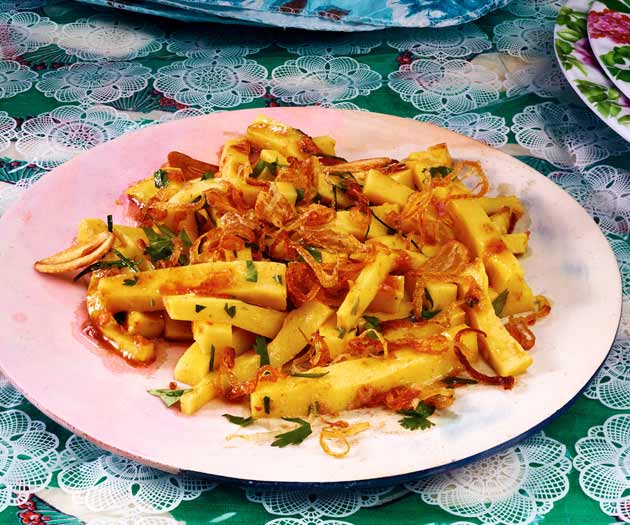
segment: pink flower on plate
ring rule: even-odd
[[[575,43],[575,53],[582,63],[592,67],[599,68],[599,66],[596,61],[594,57],[592,49],[589,42],[587,38],[582,38]]]
[[[619,44],[630,44],[630,16],[608,9],[601,11],[591,11],[588,16],[589,31],[591,38],[603,38],[607,37]]]

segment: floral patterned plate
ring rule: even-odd
[[[613,84],[601,68],[590,47],[587,32],[587,16],[592,0],[569,0],[559,13],[554,32],[554,47],[561,70],[575,91],[586,105],[611,128],[624,138],[630,141],[630,101]]]
[[[620,276],[611,248],[593,220],[567,193],[536,171],[504,153],[432,124],[378,114],[308,107],[286,107],[218,113],[147,127],[96,147],[58,167],[41,179],[0,219],[0,282],[4,307],[0,322],[0,368],[27,398],[53,419],[106,449],[167,471],[192,471],[269,486],[291,484],[392,485],[484,457],[510,445],[537,430],[567,407],[588,383],[607,356],[617,328],[621,306]],[[240,407],[215,401],[190,418],[167,408],[146,390],[168,386],[180,350],[161,349],[155,364],[145,368],[131,368],[118,356],[90,345],[80,334],[84,318],[84,286],[65,279],[35,273],[31,263],[70,244],[80,218],[113,216],[116,223],[127,222],[121,193],[131,183],[159,168],[168,151],[179,150],[215,163],[219,144],[240,131],[261,111],[315,135],[333,133],[341,155],[350,158],[387,155],[401,159],[407,152],[446,142],[456,158],[480,161],[494,188],[515,193],[525,201],[531,220],[531,254],[522,260],[532,289],[549,297],[554,307],[550,317],[536,326],[537,344],[533,350],[534,364],[510,392],[480,385],[458,391],[458,399],[449,410],[433,418],[436,425],[429,430],[412,432],[401,427],[398,416],[375,409],[343,415],[349,422],[370,421],[370,427],[354,444],[349,455],[341,461],[323,454],[318,441],[318,423],[314,421],[314,433],[299,446],[271,447],[272,437],[288,427],[284,421],[262,421],[243,429],[228,422],[221,413],[239,414]],[[249,439],[228,439],[235,434],[247,434]]]
[[[630,96],[630,0],[604,0],[593,2],[589,11],[587,24],[589,41],[594,55],[608,76],[626,97]]]

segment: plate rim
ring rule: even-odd
[[[451,470],[495,454],[518,443],[540,430],[571,407],[582,394],[605,363],[613,346],[622,316],[621,308],[623,303],[622,282],[618,263],[610,246],[607,242],[609,254],[615,262],[618,297],[616,327],[607,344],[608,349],[601,362],[585,384],[561,407],[544,419],[516,436],[494,446],[456,461],[425,469],[390,476],[338,481],[277,481],[250,479],[206,473],[198,471],[169,467],[158,462],[142,462],[134,453],[122,450],[104,443],[82,431],[32,400],[19,387],[15,387],[34,406],[54,422],[108,451],[167,472],[172,472],[203,477],[226,485],[287,490],[308,490],[354,489],[395,485],[410,482],[429,475]],[[509,158],[550,183],[553,181],[516,157],[444,128],[439,128],[448,135],[457,136],[461,140]],[[0,228],[9,221],[8,216],[19,211],[20,203],[28,198],[31,187],[12,203],[0,219]],[[251,108],[237,111],[253,113],[257,112],[269,114],[284,112],[293,108]],[[312,110],[340,113],[357,113],[355,111],[312,106]],[[368,112],[369,115],[404,121],[413,120],[393,115],[372,112]],[[562,188],[554,184],[560,190],[578,206],[587,217],[592,218],[574,198]],[[55,171],[61,167],[76,162],[84,155],[80,154],[51,171]],[[122,136],[143,132],[146,128],[140,128]],[[105,147],[113,141],[109,141],[87,151]],[[9,379],[11,377],[0,363],[0,370]],[[593,223],[602,239],[607,240],[602,231]],[[201,120],[211,115],[201,115],[189,118]],[[159,126],[173,124],[180,120],[163,123]],[[435,128],[440,127],[429,123],[420,123]],[[38,186],[43,178],[34,183],[32,187]],[[50,179],[50,172],[44,178]],[[304,106],[296,109],[305,110]]]

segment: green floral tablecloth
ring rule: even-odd
[[[507,151],[535,167],[570,192],[594,217],[613,246],[623,274],[624,298],[630,293],[630,181],[627,143],[608,129],[573,95],[554,61],[552,43],[553,22],[560,6],[557,0],[518,0],[477,22],[457,28],[325,35],[302,32],[187,24],[98,10],[71,1],[0,0],[0,213],[38,177],[82,151],[136,128],[190,115],[241,108],[310,104],[382,112],[437,123]],[[0,523],[131,525],[213,524],[322,525],[368,524],[452,525],[494,524],[598,525],[630,520],[630,306],[626,302],[619,335],[606,365],[573,407],[543,431],[511,449],[461,469],[404,486],[334,493],[262,492],[217,486],[206,481],[156,471],[103,451],[51,422],[0,377]]]

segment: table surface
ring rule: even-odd
[[[624,299],[630,292],[630,185],[628,144],[602,125],[576,98],[553,59],[552,35],[558,0],[516,0],[507,7],[463,27],[434,30],[410,30],[348,35],[319,35],[307,32],[197,25],[130,15],[126,17],[68,1],[0,0],[0,213],[36,179],[81,151],[141,126],[207,112],[266,106],[314,105],[376,111],[438,123],[499,148],[527,162],[570,192],[596,220],[615,250],[623,276]],[[537,435],[504,452],[461,469],[404,486],[370,490],[312,494],[301,492],[264,492],[226,487],[157,471],[100,450],[47,419],[0,377],[0,523],[121,524],[163,525],[212,523],[286,525],[400,524],[429,525],[604,524],[630,520],[630,370],[630,305],[624,301],[624,315],[615,345],[606,365],[573,407]]]

